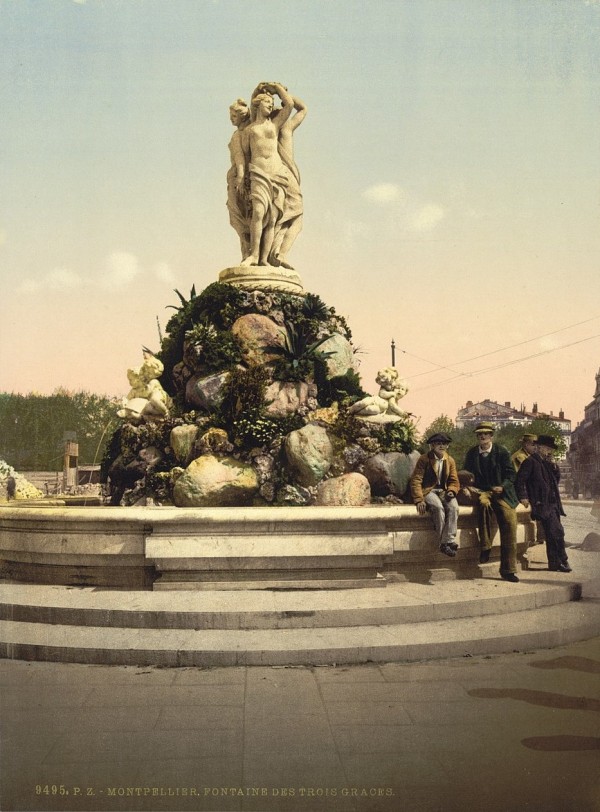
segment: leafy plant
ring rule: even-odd
[[[352,369],[348,370],[345,374],[328,378],[326,362],[321,358],[316,358],[314,366],[314,375],[318,390],[318,401],[320,406],[327,407],[336,401],[343,406],[367,396],[361,385],[360,376]]]
[[[166,308],[171,308],[178,311],[185,309],[196,296],[195,284],[193,284],[190,293],[190,297],[187,301],[178,289],[174,289],[174,291],[178,296],[180,300],[181,304],[179,307],[174,305],[167,305]]]
[[[219,330],[205,318],[185,333],[185,345],[195,349],[197,367],[208,372],[215,372],[229,369],[241,362],[241,353],[237,342],[231,331]]]
[[[301,309],[302,315],[309,321],[314,321],[324,323],[326,322],[330,314],[327,306],[319,296],[315,294],[307,293],[302,302]]]
[[[372,433],[379,444],[382,452],[401,452],[407,454],[414,450],[416,446],[416,427],[410,419],[402,419],[395,422],[385,424]]]
[[[314,377],[315,361],[326,358],[334,353],[328,352],[319,352],[319,347],[332,336],[328,334],[316,340],[307,331],[299,329],[293,324],[288,324],[284,336],[284,344],[267,346],[266,351],[276,358],[274,365],[274,379],[286,381],[304,381]]]
[[[166,331],[158,356],[164,364],[164,370],[161,380],[162,385],[171,396],[178,391],[172,376],[172,370],[182,360],[186,333],[203,320],[209,322],[218,330],[226,330],[242,311],[243,295],[235,286],[216,282],[210,285],[199,295],[195,295],[195,286],[191,289],[189,301],[176,289],[181,303],[179,307],[172,306],[176,311],[167,324]]]
[[[224,387],[219,412],[224,427],[229,426],[243,416],[253,415],[258,416],[262,414],[267,404],[265,397],[269,379],[268,373],[263,366],[253,366],[247,369],[233,369]]]

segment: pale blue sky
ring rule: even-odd
[[[231,102],[263,80],[280,81],[307,103],[309,114],[294,139],[305,202],[305,224],[291,257],[306,286],[347,317],[360,348],[365,387],[373,390],[375,369],[388,363],[391,336],[402,350],[397,364],[412,386],[405,405],[426,423],[442,411],[452,415],[469,399],[489,398],[559,411],[578,421],[592,394],[600,353],[600,267],[600,4],[591,0],[494,0],[363,0],[120,0],[0,0],[0,105],[3,128],[0,163],[0,268],[4,290],[0,328],[0,389],[49,392],[59,385],[121,395],[128,389],[125,369],[139,361],[140,345],[157,345],[156,315],[165,324],[174,289],[203,288],[239,259],[237,239],[224,209]],[[593,318],[597,320],[457,368],[467,374],[545,350],[555,351],[522,363],[441,383],[453,376],[415,358],[448,365]]]

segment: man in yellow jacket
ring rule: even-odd
[[[423,515],[429,510],[435,530],[438,535],[441,552],[450,557],[454,557],[458,548],[456,541],[458,513],[458,504],[456,498],[460,485],[455,460],[446,453],[451,440],[447,434],[437,433],[426,439],[431,450],[419,458],[410,481],[411,493],[419,514]]]

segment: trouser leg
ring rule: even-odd
[[[480,544],[483,550],[488,550],[492,547],[493,519],[493,512],[490,492],[481,492],[479,496],[477,508],[478,532]]]
[[[535,542],[540,544],[545,542],[545,532],[543,524],[540,520],[536,520],[536,535]]]
[[[498,523],[500,533],[501,551],[500,574],[516,573],[517,569],[517,519],[516,510],[509,505],[502,499],[493,500],[492,504]]]
[[[444,533],[442,539],[442,543],[447,544],[454,543],[456,539],[459,508],[457,500],[455,498],[444,502],[446,513],[446,519],[444,527]]]
[[[564,531],[557,508],[552,508],[544,518],[543,522],[546,539],[546,545],[548,564],[550,568],[556,567],[560,564],[566,564],[568,560],[567,554],[565,548]]]
[[[444,532],[445,522],[445,513],[443,501],[437,493],[432,490],[424,497],[424,499],[428,507],[434,528],[438,536],[438,540],[441,545],[442,542],[442,537]]]

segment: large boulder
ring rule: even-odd
[[[199,432],[198,426],[188,424],[174,427],[171,431],[170,436],[170,445],[176,458],[180,462],[184,463],[190,458],[194,444]]]
[[[176,482],[173,491],[173,503],[179,507],[208,507],[245,505],[250,503],[259,489],[259,479],[253,467],[230,457],[217,458],[210,453],[193,460]]]
[[[361,506],[370,504],[371,494],[369,482],[366,477],[359,473],[350,473],[324,481],[319,484],[317,489],[316,504],[322,506]]]
[[[401,497],[407,490],[410,478],[415,468],[419,455],[419,451],[414,451],[409,454],[398,452],[391,452],[379,453],[366,460],[363,466],[363,472],[370,484],[373,495],[378,496],[384,496],[393,495]]]
[[[272,346],[284,346],[284,330],[271,319],[266,316],[258,314],[246,314],[237,319],[232,326],[232,333],[238,340],[244,362],[248,365],[267,363],[275,358],[267,349]]]
[[[319,347],[319,351],[325,353],[332,353],[326,359],[327,373],[329,378],[345,375],[350,370],[354,370],[354,352],[351,344],[345,337],[338,333],[334,333],[324,342]]]
[[[289,382],[275,381],[267,387],[265,395],[266,400],[272,402],[266,407],[266,412],[271,415],[278,417],[284,417],[296,413],[299,408],[307,405],[310,391],[309,383],[303,382]]]
[[[192,376],[186,383],[185,392],[185,398],[186,404],[189,408],[207,411],[215,410],[221,402],[223,386],[227,382],[230,373],[228,371],[207,376],[197,375]]]
[[[310,424],[290,433],[285,440],[285,451],[289,465],[296,475],[298,482],[302,485],[310,487],[319,483],[327,473],[332,463],[334,454],[332,444],[325,428],[317,425]]]

